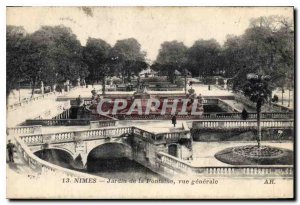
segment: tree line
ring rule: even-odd
[[[141,46],[136,39],[133,38],[118,40],[113,47],[103,40],[94,38],[88,38],[86,45],[82,46],[76,36],[72,33],[71,29],[60,25],[61,26],[43,26],[38,30],[30,34],[26,33],[23,27],[11,26],[7,26],[7,40],[6,38],[7,50],[6,56],[7,64],[7,87],[6,91],[7,95],[14,89],[19,89],[19,82],[29,82],[32,86],[32,93],[34,93],[34,89],[42,82],[46,85],[50,86],[63,83],[68,80],[75,84],[79,78],[86,81],[91,84],[101,79],[105,86],[105,76],[115,75],[130,81],[133,74],[137,75],[141,70],[145,69],[148,65],[145,58],[147,54],[141,50]]]
[[[102,39],[88,38],[86,45],[82,46],[76,36],[69,27],[59,26],[43,26],[32,34],[27,34],[23,27],[7,26],[6,36],[7,52],[6,56],[7,64],[7,96],[12,89],[17,89],[20,82],[30,82],[33,89],[42,81],[47,85],[52,85],[62,83],[68,80],[75,83],[78,78],[85,79],[89,84],[102,79],[103,86],[107,76],[119,76],[125,82],[130,82],[132,77],[149,66],[145,53],[141,48],[140,43],[134,38],[119,40],[112,46]],[[243,35],[237,36],[229,35],[222,46],[214,39],[207,40],[199,39],[190,47],[185,46],[183,42],[173,41],[167,41],[162,43],[156,60],[152,63],[151,68],[168,77],[170,81],[174,82],[176,70],[185,75],[188,71],[195,77],[200,76],[204,77],[219,75],[230,79],[234,90],[240,90],[246,79],[246,73],[253,73],[270,74],[273,88],[278,87],[292,86],[294,71],[294,27],[290,19],[277,16],[270,16],[253,19]]]
[[[278,16],[269,16],[252,19],[249,26],[241,36],[228,35],[223,47],[215,39],[205,40],[201,39],[194,42],[194,44],[190,47],[185,46],[182,42],[172,41],[162,43],[156,60],[152,65],[152,69],[164,71],[172,81],[176,70],[183,72],[190,71],[194,77],[201,76],[205,78],[209,76],[220,75],[226,78],[230,78],[234,90],[240,90],[245,82],[247,73],[255,73],[264,75],[268,74],[272,77],[270,83],[272,88],[278,87],[293,86],[288,84],[293,82],[294,70],[294,30],[292,21],[286,18]]]

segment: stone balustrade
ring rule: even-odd
[[[54,92],[51,92],[41,95],[31,98],[25,99],[27,100],[22,100],[21,102],[15,103],[11,105],[8,105],[7,108],[8,111],[12,111],[18,109],[19,109],[19,108],[32,103],[33,102],[40,101],[38,100],[49,98],[47,97],[52,97],[56,96],[56,93]]]
[[[184,115],[179,113],[178,112],[176,116],[178,120],[182,120],[203,119],[242,119],[242,114],[239,112],[223,112],[221,113],[204,113],[201,115],[190,115],[186,114]],[[121,120],[170,120],[172,116],[173,115],[169,114],[162,115],[158,112],[156,113],[151,113],[148,115],[129,115],[123,114],[121,113],[117,115],[113,115],[114,118],[117,118]],[[290,119],[294,118],[294,114],[290,112],[263,112],[265,113],[261,113],[261,119]],[[248,113],[248,118],[246,119],[255,119],[257,118],[257,114],[255,113]]]
[[[33,126],[20,126],[8,128],[7,129],[9,135],[13,135],[28,134],[41,133],[41,130],[42,126],[40,125],[35,125]]]
[[[272,101],[271,105],[272,103],[272,106],[282,112],[293,112],[293,108],[288,107],[280,104],[278,103],[273,103]]]
[[[190,139],[191,135],[189,130],[182,130],[170,132],[160,133],[155,134],[136,127],[114,127],[110,128],[89,129],[77,131],[73,131],[54,133],[40,134],[24,135],[19,137],[28,145],[33,145],[49,143],[58,143],[74,141],[79,140],[87,140],[103,138],[112,137],[119,137],[125,134],[133,134],[139,137],[152,143],[157,144],[173,141],[177,141],[182,138]]]
[[[201,120],[193,121],[193,127],[194,129],[207,128],[212,128],[216,129],[221,128],[257,128],[257,121],[255,120],[229,120],[225,119],[227,120]],[[284,119],[276,119],[272,120],[261,120],[261,127],[264,128],[293,128],[294,124],[294,120]]]
[[[141,138],[145,140],[153,143],[153,141],[154,143],[156,139],[156,135],[155,134],[144,130],[139,128],[133,127],[133,133],[135,136],[139,136]]]
[[[190,131],[187,131],[183,130],[181,131],[177,131],[169,132],[159,133],[155,134],[156,138],[157,139],[158,139],[168,142],[178,141],[180,139],[189,139],[191,138]]]
[[[211,166],[197,167],[193,166],[187,162],[172,156],[163,152],[159,152],[157,155],[157,159],[158,163],[171,169],[175,172],[182,173],[188,173],[192,175],[199,176],[211,176],[220,177],[224,176],[237,177],[253,176],[258,177],[272,177],[276,176],[289,177],[293,177],[293,173],[294,169],[292,165],[245,165],[223,166]]]
[[[33,145],[49,143],[54,143],[67,142],[81,140],[86,140],[102,138],[113,137],[119,137],[124,134],[131,134],[132,132],[132,127],[119,127],[117,128],[93,129],[89,129],[77,131],[53,133],[42,134],[32,135],[28,135],[20,136],[20,137],[25,143],[29,145]]]
[[[68,101],[70,100],[66,101],[57,105],[53,106],[52,108],[48,109],[37,116],[33,118],[35,119],[50,119],[54,118],[58,115],[62,114],[70,108],[70,101]]]
[[[81,126],[90,125],[90,120],[86,119],[28,119],[30,120],[26,120],[26,125],[34,125],[51,126]]]
[[[201,117],[201,118],[208,119],[240,119],[242,118],[242,114],[241,113],[233,112],[226,113],[228,112],[224,113],[204,113]],[[261,119],[290,119],[294,118],[294,114],[290,112],[264,112],[262,113],[261,114]],[[246,119],[256,119],[257,117],[257,113],[248,113],[248,118]]]
[[[116,126],[116,125],[118,121],[119,120],[99,120],[97,121],[91,121],[89,122],[90,126],[91,129],[95,128],[106,127]]]
[[[29,148],[19,137],[15,137],[15,140],[16,146],[18,150],[21,154],[26,164],[32,169],[37,172],[37,176],[35,177],[39,177],[41,175],[60,175],[64,177],[80,177],[89,178],[92,176],[91,175],[76,171],[65,168],[52,164],[41,159],[34,155]],[[105,179],[97,176],[92,177],[102,181]]]
[[[26,144],[31,145],[38,144],[42,144],[43,142],[43,135],[41,134],[37,134],[33,135],[26,135],[20,136],[21,140],[23,140]]]

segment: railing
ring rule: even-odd
[[[45,119],[49,118],[47,119],[54,117],[54,115],[56,115],[60,114],[66,110],[70,108],[70,102],[69,100],[65,102],[55,106],[51,109],[49,109],[43,112],[33,119]]]
[[[293,110],[293,108],[291,108],[281,105],[278,103],[273,103],[272,101],[271,106],[269,104],[265,104],[263,107],[278,111],[279,112],[292,112]],[[254,108],[256,107],[255,103],[252,102],[246,98],[246,97],[239,93],[235,93],[235,100],[244,104],[248,105],[250,107]]]
[[[210,99],[204,98],[202,101],[202,102],[205,106],[207,104],[211,105],[215,105],[219,103],[219,99]]]
[[[38,174],[57,175],[62,175],[68,177],[80,177],[89,178],[92,176],[91,175],[61,167],[50,163],[43,160],[34,155],[28,147],[19,137],[15,137],[16,145],[17,148],[26,163],[27,163],[30,168],[38,172]],[[101,180],[105,179],[97,176],[94,176],[93,177]]]
[[[237,112],[223,112],[221,113],[204,113],[201,115],[197,115],[183,114],[177,113],[176,116],[177,120],[182,120],[203,119],[242,119],[242,114]],[[151,113],[148,115],[129,115],[122,113],[116,114],[118,115],[113,115],[114,118],[117,118],[121,120],[169,120],[173,117],[172,116],[171,114],[160,115],[162,114],[158,112],[156,113]],[[275,113],[269,112],[264,112],[266,113],[261,113],[261,119],[292,119],[294,118],[294,114],[290,112],[289,113],[285,112],[273,112]],[[248,113],[248,115],[247,119],[255,119],[257,118],[257,114],[255,113]]]
[[[135,114],[128,115],[125,113],[120,113],[116,115],[113,115],[113,117],[121,120],[169,120],[171,119],[173,115],[167,113],[163,115],[162,116],[160,112],[153,113],[155,112],[152,112],[148,115],[133,115]],[[177,121],[178,120],[184,120],[201,119],[202,115],[198,115],[182,114],[178,113],[180,114],[176,114]]]
[[[208,128],[212,128],[216,129],[221,128],[256,128],[257,126],[257,121],[255,120],[198,120],[193,122],[193,129]],[[279,120],[262,120],[261,123],[261,127],[264,128],[293,128],[294,126],[294,121],[292,120],[286,119],[283,119]]]
[[[155,138],[158,139],[168,142],[172,142],[177,141],[180,139],[189,139],[191,138],[190,131],[181,130],[183,131],[179,131],[167,132],[159,133],[155,134]]]
[[[40,133],[41,131],[42,126],[40,125],[35,125],[33,126],[20,126],[8,128],[7,129],[9,135],[13,135],[28,134]]]
[[[101,138],[114,137],[118,137],[124,134],[131,134],[132,132],[132,127],[117,127],[119,128],[91,129],[84,130],[69,132],[52,133],[44,134],[30,135],[20,136],[20,137],[26,144],[31,145],[41,144],[48,143],[56,143],[72,141],[87,140],[91,140]]]
[[[52,126],[81,126],[88,125],[90,124],[90,120],[86,119],[32,119],[34,120],[31,119],[27,120],[26,121],[26,125],[35,125]]]
[[[232,112],[228,113],[204,113],[201,117],[201,118],[208,119],[242,119],[242,113]],[[261,118],[264,119],[290,119],[294,118],[294,117],[293,113],[289,112],[290,113],[284,112],[263,112],[265,113],[261,113]],[[247,119],[256,119],[257,117],[257,113],[248,113],[248,115]]]
[[[15,110],[25,105],[27,105],[33,102],[53,96],[57,95],[56,94],[55,92],[48,92],[50,93],[46,93],[42,95],[41,95],[31,98],[29,98],[25,100],[23,100],[20,102],[10,105],[7,106],[7,110],[10,111]]]
[[[293,110],[294,109],[280,104],[278,103],[273,103],[272,101],[272,106],[277,108],[282,112],[292,112]]]
[[[224,176],[237,177],[252,177],[250,176],[257,177],[269,177],[276,176],[289,177],[293,177],[293,171],[294,169],[292,165],[245,165],[223,166],[212,166],[196,167],[184,161],[163,152],[159,152],[157,155],[157,162],[161,165],[167,167],[176,173],[189,173],[190,175],[201,176],[211,176],[220,177]]]
[[[25,135],[20,137],[26,144],[30,145],[34,145],[48,143],[57,143],[73,141],[84,140],[91,140],[100,138],[115,137],[119,137],[125,134],[133,134],[139,137],[152,143],[157,144],[173,141],[176,141],[182,138],[190,139],[191,135],[190,136],[190,131],[186,129],[172,132],[157,133],[155,134],[136,127],[116,127],[118,128],[112,127],[114,128],[107,128],[91,129],[76,131],[55,133],[41,134]]]
[[[33,125],[52,126],[85,126],[90,125],[91,128],[107,127],[116,125],[117,120],[105,120],[91,121],[88,119],[32,119],[28,120],[26,120],[26,125]]]
[[[90,121],[90,127],[91,129],[94,128],[107,127],[116,126],[116,123],[117,125],[118,120],[100,120],[96,121]]]
[[[149,142],[154,143],[156,139],[156,135],[155,134],[144,130],[139,128],[133,127],[133,134],[136,136],[138,136],[143,139]]]

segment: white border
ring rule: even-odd
[[[299,4],[300,0],[253,0],[249,1],[243,0],[208,0],[204,1],[190,0],[134,0],[129,1],[129,0],[120,1],[116,0],[104,0],[100,1],[94,0],[51,0],[47,1],[35,0],[14,0],[6,1],[2,0],[0,3],[0,24],[1,28],[0,37],[0,81],[1,83],[0,90],[2,98],[0,98],[0,113],[3,113],[0,117],[0,123],[1,134],[0,136],[2,141],[1,148],[2,152],[0,155],[1,163],[0,180],[1,178],[0,192],[1,204],[15,203],[17,202],[11,202],[5,199],[6,195],[6,158],[4,153],[6,141],[5,131],[6,129],[6,109],[5,90],[6,74],[5,70],[6,64],[5,60],[6,58],[6,39],[5,35],[6,21],[6,6],[295,6],[296,10],[300,8]],[[299,9],[296,16],[296,32],[299,27]],[[296,54],[296,59],[299,60],[299,50],[297,47]],[[36,204],[36,202],[27,201],[26,204]],[[72,204],[76,202],[70,201],[63,203],[67,204]],[[86,204],[90,202],[79,201],[80,204]],[[299,79],[300,72],[298,70],[297,75],[297,79]],[[297,158],[297,165],[299,166],[299,155]],[[299,146],[299,139],[297,139],[297,149]],[[299,82],[296,89],[299,91]],[[299,39],[299,31],[297,34],[297,39]],[[297,100],[299,100],[299,96],[297,91]],[[48,203],[55,203],[55,201],[47,202]],[[298,120],[297,127],[299,128],[299,122]],[[297,175],[299,179],[299,169]],[[46,203],[41,201],[40,201],[37,203]],[[100,203],[110,203],[101,201]],[[280,201],[280,203],[288,203],[286,202]],[[154,202],[158,204],[163,202]],[[263,202],[254,202],[259,204]],[[300,190],[298,186],[296,190]],[[296,117],[299,117],[298,112]],[[144,202],[136,202],[139,203],[146,203]],[[174,202],[167,202],[169,203],[175,203]],[[245,202],[250,204],[251,202]],[[214,204],[218,202],[213,202]]]

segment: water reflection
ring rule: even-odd
[[[162,179],[162,177],[149,169],[145,167],[134,161],[127,158],[117,158],[115,159],[98,159],[88,163],[87,169],[87,173],[99,176],[106,178],[115,179],[128,179],[126,180],[133,179],[143,178],[158,179]]]

